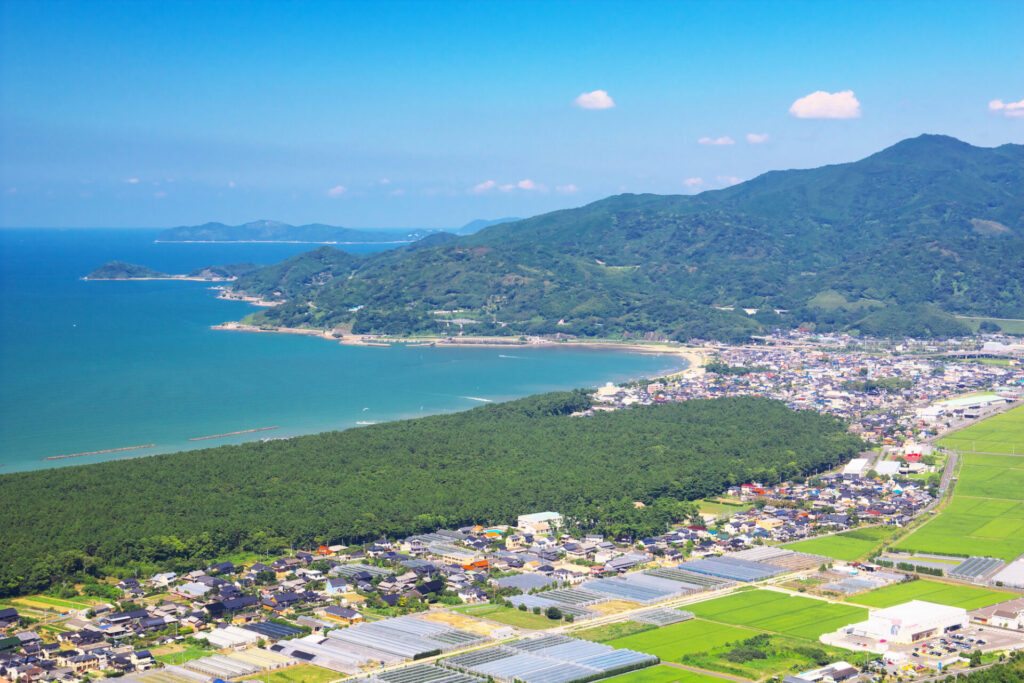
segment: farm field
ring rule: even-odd
[[[165,664],[180,664],[184,662],[214,654],[216,650],[195,646],[186,646],[174,645],[152,650],[153,658]]]
[[[453,611],[470,616],[477,617],[524,629],[547,629],[565,622],[558,620],[552,620],[542,614],[536,615],[529,611],[523,611],[498,605],[488,604],[483,604],[456,608]]]
[[[973,451],[989,453],[1024,454],[1024,406],[1019,406],[1009,411],[993,416],[943,438],[938,443],[942,446],[964,451]]]
[[[721,683],[722,679],[709,675],[702,674],[664,665],[659,665],[643,669],[607,679],[603,679],[602,683]]]
[[[845,604],[834,603],[767,590],[749,591],[690,605],[686,608],[705,619],[815,640],[822,634],[833,631],[844,625],[865,620],[867,616],[867,609]]]
[[[574,632],[571,636],[596,642],[605,642],[621,638],[657,628],[655,625],[629,621],[603,625],[592,628]]]
[[[266,683],[323,683],[345,677],[343,675],[331,670],[307,664],[257,674],[240,680],[262,681]]]
[[[682,656],[699,652],[706,652],[727,643],[736,642],[755,636],[758,632],[751,629],[713,623],[698,619],[687,621],[607,641],[613,647],[631,649],[655,655],[666,661],[679,661]]]
[[[763,634],[755,638],[746,640],[742,643],[713,648],[710,652],[684,656],[681,663],[703,669],[712,670],[759,681],[769,675],[783,675],[788,672],[811,669],[824,663],[848,658],[851,652],[805,639],[779,635]],[[753,651],[759,651],[765,658],[752,657]],[[745,650],[746,654],[737,658],[736,654]]]
[[[866,593],[851,597],[849,601],[871,607],[884,608],[917,599],[971,610],[991,605],[1017,596],[1012,593],[965,585],[954,585],[928,580],[919,580],[914,582],[895,584],[874,590]]]
[[[1024,552],[1024,457],[973,453],[966,453],[952,501],[944,510],[896,545],[899,549],[914,552],[941,552],[998,557],[1008,562]]]
[[[30,606],[60,610],[79,610],[88,609],[102,600],[82,596],[68,599],[62,598],[55,598],[43,595],[33,595],[15,599],[16,602],[20,602]]]
[[[855,561],[870,553],[878,547],[883,540],[891,536],[895,530],[888,527],[872,527],[863,529],[857,529],[839,534],[818,538],[814,538],[787,544],[781,547],[801,552],[823,555],[845,561]]]

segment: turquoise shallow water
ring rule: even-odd
[[[345,347],[317,338],[209,330],[210,325],[239,319],[253,310],[248,304],[218,300],[207,283],[156,281],[134,282],[88,282],[78,279],[102,263],[115,258],[178,274],[205,265],[245,261],[272,263],[309,249],[309,245],[254,245],[154,244],[152,230],[0,230],[0,474],[240,442],[265,437],[281,437],[357,426],[358,422],[375,422],[463,409],[540,392],[661,374],[682,367],[679,358],[582,349],[489,349]],[[45,461],[48,456],[126,447],[157,443],[157,448]],[[189,438],[273,426],[280,429],[247,435],[192,442]],[[345,248],[366,253],[382,247],[359,245]]]

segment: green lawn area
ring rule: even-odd
[[[38,603],[42,603],[60,609],[65,609],[76,610],[89,609],[96,602],[90,602],[88,598],[73,598],[71,599],[55,598],[43,595],[35,595],[31,596],[27,596],[27,600]]]
[[[920,580],[907,583],[894,584],[852,597],[850,601],[872,607],[884,608],[917,599],[971,610],[1001,602],[1018,596],[1012,593],[965,585],[954,585],[928,580]]]
[[[268,683],[324,683],[346,677],[343,674],[327,669],[311,665],[299,665],[293,667],[257,674],[240,680],[264,681]]]
[[[655,625],[629,621],[614,623],[574,632],[572,635],[575,637],[596,642],[605,642],[657,628]]]
[[[524,629],[546,629],[565,623],[560,620],[552,620],[542,614],[536,615],[529,611],[523,611],[513,608],[490,604],[472,605],[454,608],[454,611],[471,616],[478,617]]]
[[[896,545],[901,551],[947,553],[998,557],[1009,562],[1024,552],[1024,457],[966,452],[951,503],[931,520]]]
[[[666,661],[679,661],[683,655],[709,651],[726,643],[737,642],[755,636],[758,632],[751,629],[713,623],[699,619],[695,619],[607,641],[607,644],[617,648],[626,648],[655,655]]]
[[[165,664],[172,664],[176,665],[190,660],[199,658],[214,654],[215,650],[194,646],[185,646],[184,649],[172,652],[165,652],[161,654],[154,654],[155,659]],[[165,650],[162,647],[160,651]]]
[[[810,539],[787,544],[781,547],[796,551],[827,556],[835,559],[847,561],[856,561],[871,553],[897,530],[893,527],[871,527],[863,529],[856,529],[843,533],[830,536]]]
[[[658,665],[603,680],[602,683],[721,683],[722,679],[709,675],[701,674],[663,665]]]
[[[943,438],[938,443],[942,446],[959,450],[1024,455],[1024,406],[1020,406],[1009,411],[993,416]]]
[[[835,630],[844,625],[866,620],[868,610],[846,604],[834,603],[767,590],[749,591],[691,605],[686,608],[705,619],[815,640],[821,635]]]
[[[973,332],[977,332],[979,327],[982,322],[987,321],[993,322],[1000,327],[1000,329],[1008,334],[1024,334],[1024,320],[1012,319],[1004,319],[977,317],[957,316],[957,318],[970,328]]]

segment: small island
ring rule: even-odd
[[[167,274],[142,265],[131,264],[115,260],[104,264],[95,269],[82,279],[89,280],[172,280],[215,281],[224,282],[236,280],[240,276],[250,273],[262,267],[256,264],[246,263],[208,266],[194,270],[186,274]]]

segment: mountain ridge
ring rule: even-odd
[[[692,195],[615,195],[587,205],[487,227],[473,234],[415,250],[405,249],[340,261],[321,269],[326,257],[296,257],[287,271],[259,271],[239,279],[235,287],[251,294],[289,300],[254,317],[259,324],[324,328],[349,327],[354,331],[393,334],[445,333],[446,327],[435,311],[459,311],[460,318],[479,321],[465,329],[472,334],[567,334],[585,337],[654,335],[674,339],[704,338],[737,339],[774,327],[867,330],[900,334],[909,331],[941,336],[967,332],[949,313],[1024,318],[1024,144],[982,149],[943,135],[908,139],[858,161],[810,169],[774,171],[729,188]],[[754,316],[721,309],[758,308]]]

